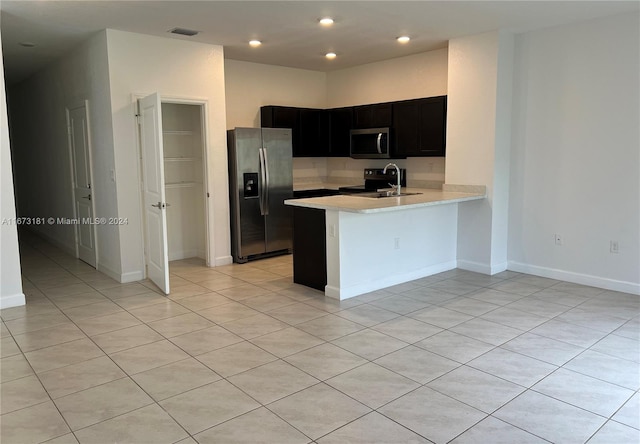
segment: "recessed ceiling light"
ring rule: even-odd
[[[332,18],[328,17],[324,17],[319,20],[319,23],[324,26],[329,26],[333,24],[334,22],[334,20]]]
[[[337,57],[336,53],[332,52],[330,52],[325,55],[325,57],[328,59],[335,59]]]
[[[396,38],[399,43],[408,43],[410,41],[410,37],[408,36],[401,36]]]
[[[258,47],[263,43],[259,40],[254,39],[249,41],[249,45],[252,47]]]
[[[24,41],[25,42],[20,42],[19,45],[24,47],[31,48],[36,46],[36,44],[32,42]]]

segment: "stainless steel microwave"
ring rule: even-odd
[[[350,157],[355,158],[371,159],[380,158],[391,158],[393,150],[392,141],[391,129],[387,127],[383,128],[375,128],[350,130]]]

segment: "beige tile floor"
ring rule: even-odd
[[[263,443],[582,443],[640,443],[640,297],[511,272],[489,277],[457,269],[341,302],[324,298],[321,293],[292,283],[291,256],[209,269],[198,259],[171,262],[171,296],[164,297],[148,282],[120,284],[39,239],[22,235],[22,260],[27,306],[1,310],[1,443]]]

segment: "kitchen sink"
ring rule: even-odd
[[[358,197],[375,198],[400,197],[414,195],[423,194],[418,192],[401,192],[399,195],[395,194],[391,194],[391,191],[387,192],[388,191],[376,191],[378,192],[360,193],[354,195]]]

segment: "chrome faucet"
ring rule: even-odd
[[[383,174],[386,174],[389,167],[393,167],[396,169],[397,181],[397,185],[389,184],[393,189],[395,195],[400,196],[401,194],[401,176],[399,167],[394,163],[389,163],[384,167],[383,172]]]

